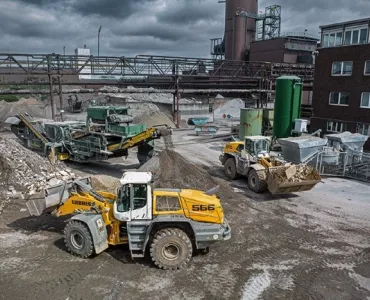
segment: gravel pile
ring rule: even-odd
[[[141,167],[138,171],[147,172],[152,172],[155,178],[154,183],[154,188],[173,188],[196,189],[205,191],[220,185],[221,190],[227,188],[223,186],[204,170],[191,163],[178,153],[173,150],[164,150]]]

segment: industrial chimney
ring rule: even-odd
[[[238,11],[245,11],[251,14],[257,14],[258,10],[258,0],[226,0],[225,27],[225,59],[230,60],[244,60],[246,51],[249,51],[251,41],[255,38],[256,28],[256,20],[251,18],[247,18],[244,16],[237,16],[236,13]]]

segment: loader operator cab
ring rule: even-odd
[[[249,156],[249,159],[256,162],[259,157],[268,157],[269,150],[269,146],[270,144],[268,138],[261,136],[250,136],[245,138],[244,149],[242,152],[242,156]]]
[[[114,217],[118,220],[124,222],[135,220],[148,220],[152,218],[151,188],[150,184],[151,180],[151,176],[150,173],[131,173],[125,173],[121,180],[121,185],[118,189],[117,194],[117,199],[114,204]]]

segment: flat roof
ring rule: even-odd
[[[319,28],[322,29],[333,27],[341,26],[346,25],[352,25],[357,23],[361,23],[370,22],[370,18],[362,18],[364,19],[360,19],[348,21],[337,23],[336,23],[325,25],[320,26]]]

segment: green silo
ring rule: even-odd
[[[274,121],[273,136],[276,138],[286,138],[292,136],[292,131],[294,127],[295,120],[300,118],[300,114],[302,97],[302,82],[300,78],[296,76],[282,76],[277,79],[276,84],[276,94],[274,114]]]
[[[245,137],[248,136],[254,136],[261,135],[262,131],[262,129],[263,109],[241,109],[240,116],[240,127],[239,136],[241,141],[244,141]]]

